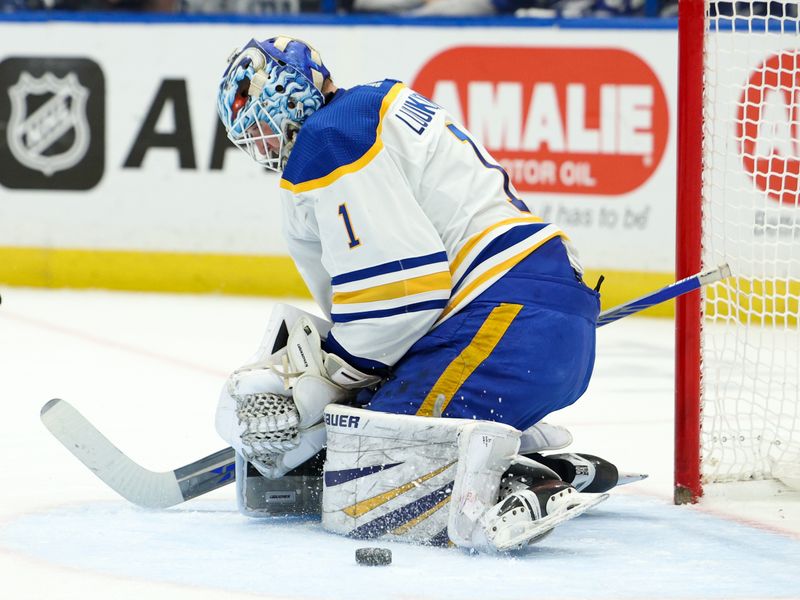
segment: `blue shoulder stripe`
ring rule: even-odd
[[[351,365],[365,372],[383,376],[389,373],[389,368],[386,364],[373,360],[353,355],[344,348],[334,337],[333,332],[329,332],[328,336],[323,342],[323,349],[327,352],[332,353],[344,359]]]
[[[331,313],[331,320],[335,323],[342,323],[365,319],[376,318],[382,318],[401,314],[431,310],[441,310],[448,304],[448,299],[440,299],[438,300],[431,300],[398,307],[389,309],[385,309],[352,313]]]
[[[529,224],[521,224],[516,226],[507,232],[499,236],[487,245],[473,261],[457,282],[454,283],[452,289],[457,290],[465,279],[477,266],[501,252],[534,235],[548,225],[545,223],[531,223]]]
[[[500,165],[489,162],[483,155],[473,140],[464,132],[459,129],[452,123],[447,123],[446,126],[457,139],[463,143],[468,143],[484,167],[498,171],[503,176],[503,185],[504,191],[510,203],[514,205],[519,210],[523,212],[530,213],[530,211],[526,204],[513,192],[510,177],[507,171]]]
[[[331,285],[338,285],[399,271],[413,268],[425,265],[448,261],[446,252],[443,251],[427,255],[392,261],[375,266],[365,268],[334,276],[331,280]]]

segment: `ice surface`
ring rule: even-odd
[[[177,583],[190,581],[194,584],[254,593],[272,593],[291,598],[323,598],[333,600],[359,600],[413,598],[460,600],[467,598],[525,599],[530,598],[751,598],[800,588],[798,542],[779,535],[737,525],[687,509],[674,509],[657,500],[620,494],[592,512],[561,526],[549,537],[522,554],[498,557],[476,556],[460,551],[377,542],[393,550],[393,564],[387,568],[365,568],[354,563],[355,548],[377,544],[339,538],[323,532],[317,522],[280,519],[257,522],[230,511],[230,503],[198,501],[179,510],[151,512],[116,503],[85,504],[20,517],[0,530],[5,546],[63,565],[99,572]]]
[[[153,470],[169,470],[224,447],[212,428],[217,393],[227,373],[249,357],[259,343],[272,301],[231,297],[55,291],[4,288],[0,316],[0,395],[5,413],[0,421],[0,448],[7,472],[0,496],[0,576],[4,598],[24,599],[109,598],[274,598],[311,599],[434,598],[438,599],[607,598],[800,598],[800,497],[764,483],[716,492],[698,507],[675,507],[670,503],[672,447],[672,328],[665,320],[627,319],[599,330],[597,371],[587,394],[574,406],[551,416],[550,421],[570,427],[576,439],[571,450],[591,452],[612,460],[624,470],[649,472],[650,479],[618,490],[599,508],[566,524],[528,552],[505,557],[475,556],[458,551],[389,544],[395,557],[391,567],[359,567],[354,562],[354,549],[367,544],[325,534],[314,520],[251,520],[236,513],[232,486],[168,511],[139,510],[117,497],[57,443],[38,421],[39,408],[51,397],[67,398],[132,459]]]

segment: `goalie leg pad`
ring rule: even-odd
[[[469,421],[388,414],[331,404],[324,410],[328,442],[324,473],[322,525],[326,530],[356,538],[382,538],[423,544],[444,545],[448,543],[447,529],[448,511],[458,457],[457,438],[459,430]]]
[[[462,427],[459,432],[458,443],[458,464],[448,522],[448,531],[451,541],[458,546],[485,550],[487,544],[478,520],[498,501],[501,478],[515,457],[519,447],[520,431],[503,424],[484,421],[473,421]]]
[[[501,476],[516,455],[520,432],[509,426],[493,422],[387,414],[331,404],[325,410],[328,444],[324,475],[322,524],[326,530],[357,538],[384,538],[427,544],[443,545],[452,542],[459,546],[477,548],[487,546],[478,519],[497,502]]]

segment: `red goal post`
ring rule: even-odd
[[[675,503],[693,502],[701,496],[705,484],[763,479],[794,483],[800,476],[800,333],[798,326],[800,298],[800,25],[797,2],[679,0],[679,74],[676,267],[677,279],[727,261],[731,266],[733,277],[678,299],[676,309]]]

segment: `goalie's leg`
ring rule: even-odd
[[[547,467],[517,454],[521,432],[503,424],[480,421],[394,415],[335,405],[326,407],[328,445],[324,476],[322,524],[327,530],[353,537],[366,538],[378,537],[429,544],[453,543],[461,547],[492,551],[510,550],[534,541],[561,523],[583,512],[605,499],[606,495],[581,494]],[[504,481],[506,497],[501,500],[501,483],[505,473]]]
[[[507,456],[505,466],[497,474],[497,467],[503,464],[502,454],[494,455],[485,448],[496,449],[498,440],[488,431],[465,428],[459,437],[458,473],[455,481],[449,526],[450,537],[456,544],[492,551],[505,551],[517,549],[541,539],[558,525],[579,515],[607,499],[608,495],[580,493],[574,486],[564,481],[550,468],[529,458],[518,455]],[[486,498],[486,490],[492,488],[495,504],[480,512],[479,519],[474,517],[479,513],[470,506],[472,498]]]
[[[354,538],[379,538],[423,544],[446,545],[449,541],[447,527],[448,512],[458,456],[456,441],[462,421],[380,413],[333,404],[326,407],[325,416],[328,442],[323,481],[322,525],[326,530]]]
[[[581,493],[569,482],[563,480],[554,472],[543,464],[527,461],[523,464],[515,464],[504,473],[500,487],[501,500],[482,517],[480,523],[488,545],[497,550],[511,550],[540,541],[558,525],[581,514],[606,499],[606,494],[591,494]]]
[[[494,421],[524,430],[552,412],[570,405],[580,397],[588,384],[594,362],[596,317],[599,307],[598,294],[575,280],[561,240],[552,239],[533,253],[538,259],[523,260],[476,299],[419,339],[392,368],[392,375],[370,398],[366,393],[358,400],[369,401],[368,409],[387,413]],[[564,268],[541,278],[537,268],[545,264],[560,265]]]

